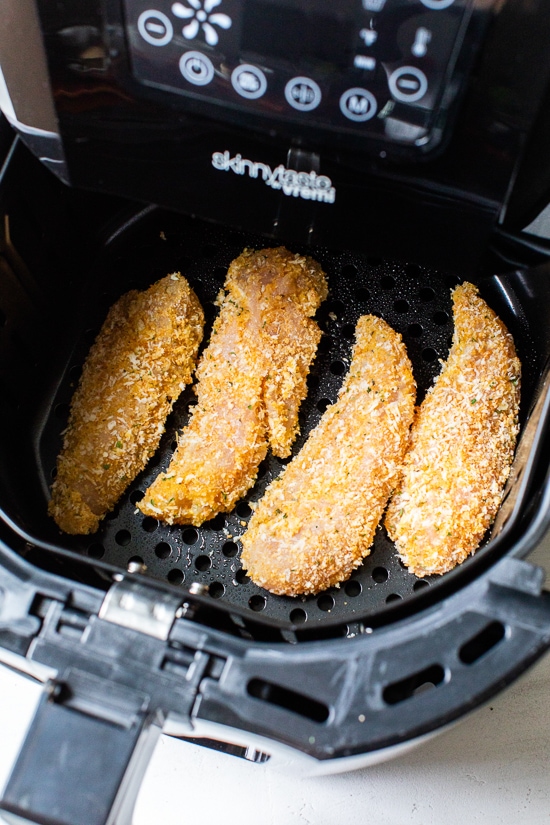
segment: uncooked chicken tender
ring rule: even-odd
[[[453,291],[454,338],[447,362],[418,410],[412,430],[410,451],[406,457],[403,476],[386,514],[385,525],[403,561],[414,574],[420,577],[447,572],[460,563],[477,548],[496,515],[513,458],[518,429],[518,413],[520,397],[520,366],[512,337],[498,317],[479,296],[477,288],[468,282]]]
[[[270,484],[256,509],[242,538],[242,564],[254,582],[276,594],[292,596],[315,593],[344,581],[369,553],[377,526],[396,482],[407,444],[414,411],[416,387],[410,362],[400,335],[379,318],[369,315],[359,318],[351,364],[336,403],[328,408],[299,453],[280,476]]]
[[[261,462],[270,445],[274,455],[287,457],[298,432],[299,407],[307,392],[306,379],[322,333],[312,317],[327,293],[326,278],[319,264],[309,257],[293,254],[282,248],[246,251],[230,264],[223,292],[219,298],[220,312],[214,324],[210,342],[201,357],[197,371],[197,401],[188,424],[179,437],[178,446],[167,471],[159,474],[137,506],[145,514],[170,523],[199,525],[221,512],[229,512],[254,483]]]
[[[144,467],[158,446],[168,414],[185,385],[190,384],[203,332],[204,315],[198,299],[186,280],[178,273],[172,273],[142,292],[133,290],[124,295],[112,306],[84,364],[81,379],[72,399],[69,421],[57,466],[57,476],[52,488],[49,512],[61,529],[69,534],[87,534],[96,531],[100,521],[113,507],[129,484]]]

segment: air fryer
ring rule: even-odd
[[[408,747],[462,717],[501,690],[547,650],[550,608],[543,572],[525,560],[545,535],[550,517],[548,356],[549,246],[521,230],[547,202],[550,167],[547,154],[548,10],[541,4],[421,0],[366,0],[337,4],[281,0],[163,3],[153,9],[138,0],[47,4],[11,2],[0,28],[0,95],[4,112],[0,201],[4,224],[0,260],[0,660],[44,682],[44,695],[0,802],[6,820],[94,825],[123,820],[159,730],[262,761],[283,759],[310,772],[348,770]],[[158,452],[92,537],[64,536],[47,515],[47,502],[70,402],[84,359],[109,307],[123,293],[178,270],[188,278],[204,306],[208,332],[228,265],[245,247],[281,246],[316,257],[328,275],[329,297],[316,315],[323,333],[301,412],[295,455],[336,394],[349,364],[355,322],[366,311],[381,316],[403,335],[422,398],[440,369],[452,338],[451,289],[462,280],[473,281],[513,334],[523,366],[520,440],[501,510],[478,552],[449,574],[418,579],[402,565],[382,526],[370,554],[343,586],[302,598],[274,596],[251,582],[240,564],[240,539],[255,503],[286,462],[267,455],[254,487],[235,509],[199,527],[163,525],[135,508],[151,479],[166,466],[193,404],[193,390],[184,391],[168,421]],[[77,781],[85,763],[87,783]]]

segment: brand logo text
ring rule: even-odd
[[[305,172],[288,169],[282,164],[274,168],[262,162],[252,161],[242,157],[239,153],[232,157],[230,152],[226,150],[225,152],[214,152],[212,156],[212,166],[216,169],[222,171],[231,171],[239,176],[247,174],[251,178],[261,178],[267,186],[275,190],[281,190],[284,195],[294,197],[300,197],[305,200],[309,200],[327,203],[335,203],[336,192],[331,180],[327,175],[318,175],[315,171]]]

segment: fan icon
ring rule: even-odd
[[[216,46],[220,38],[214,26],[227,30],[232,26],[232,19],[224,13],[212,13],[213,9],[220,5],[223,0],[187,0],[189,7],[179,2],[174,3],[171,8],[172,14],[181,19],[186,19],[190,21],[181,31],[186,40],[194,40],[202,27],[207,45]]]

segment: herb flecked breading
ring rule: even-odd
[[[73,534],[86,534],[96,531],[100,521],[116,503],[128,485],[144,467],[158,446],[169,412],[185,385],[190,383],[203,333],[204,315],[198,299],[186,280],[178,273],[172,273],[142,292],[132,290],[121,297],[111,308],[85,362],[81,378],[72,400],[69,421],[57,466],[57,474],[48,511],[63,531]]]
[[[166,472],[157,477],[138,506],[143,513],[170,523],[199,525],[221,512],[229,512],[254,483],[260,464],[270,446],[275,456],[286,457],[298,433],[298,411],[307,391],[306,379],[322,333],[312,317],[327,294],[326,278],[319,264],[309,257],[293,254],[281,246],[275,249],[246,250],[231,263],[224,287],[218,299],[220,311],[214,325],[210,342],[201,357],[197,370],[197,402],[188,425],[179,436],[177,449]]]
[[[410,362],[400,335],[381,319],[368,315],[359,319],[351,364],[336,403],[328,408],[300,451],[279,477],[270,484],[250,520],[248,530],[242,537],[242,564],[254,582],[276,594],[292,596],[315,593],[344,581],[369,553],[377,526],[395,484],[408,442],[409,430],[413,418],[416,390]]]
[[[513,458],[518,429],[521,365],[517,357],[512,337],[502,322],[479,296],[477,288],[468,282],[453,291],[454,338],[447,362],[417,412],[411,435],[411,447],[406,457],[402,478],[386,514],[385,525],[404,563],[418,576],[446,573],[477,549],[498,510]]]

